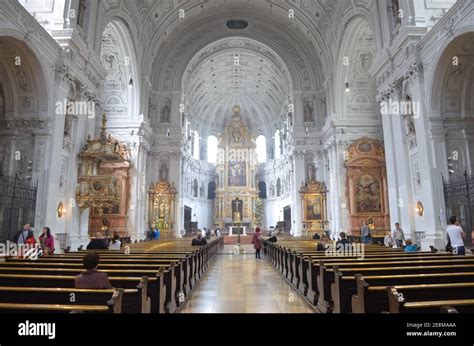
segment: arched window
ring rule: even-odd
[[[264,199],[268,198],[267,197],[267,192],[266,183],[262,181],[258,183],[259,187],[259,198]]]
[[[280,177],[277,181],[277,188],[276,186],[277,192],[277,197],[280,197],[282,194],[282,186]]]
[[[208,187],[208,199],[212,200],[216,198],[216,183],[214,182],[209,182]]]
[[[264,163],[267,161],[266,154],[266,140],[265,136],[261,135],[257,137],[256,141],[256,145],[257,157],[258,163]]]
[[[200,142],[199,133],[196,131],[194,131],[193,136],[193,155],[194,159],[199,160],[200,160]]]
[[[215,164],[217,163],[218,143],[218,138],[213,135],[212,135],[208,137],[207,144],[207,161],[210,163]]]
[[[275,140],[275,146],[274,159],[276,160],[280,158],[281,156],[281,137],[280,130],[276,130],[274,138]]]
[[[199,187],[197,179],[194,179],[193,184],[193,197],[199,197],[198,195],[199,191]]]

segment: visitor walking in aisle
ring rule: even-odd
[[[260,228],[256,227],[255,232],[252,239],[252,243],[254,246],[255,251],[256,249],[256,259],[260,259],[260,251],[262,247],[260,231]]]

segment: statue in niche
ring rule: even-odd
[[[116,61],[116,59],[114,55],[112,54],[105,54],[104,56],[104,60],[106,64],[106,68],[108,72],[113,71],[115,67]]]
[[[314,122],[314,113],[313,108],[312,101],[308,100],[305,100],[304,111],[304,121],[307,122]]]
[[[4,117],[5,113],[5,100],[2,86],[0,83],[0,118]]]
[[[401,18],[399,14],[400,11],[399,0],[392,0],[392,13],[394,24],[395,27],[401,23]]]
[[[79,3],[77,19],[77,24],[84,29],[84,25],[85,13],[87,8],[87,4],[86,0],[80,0]]]
[[[367,73],[372,63],[372,54],[369,52],[365,52],[360,55],[360,66],[359,71],[363,74]]]
[[[72,133],[73,116],[71,114],[67,113],[65,115],[64,135],[64,136],[71,137]]]
[[[406,121],[407,131],[407,135],[417,134],[416,133],[415,124],[413,108],[413,103],[410,96],[406,96],[406,102],[408,102],[407,109],[408,109],[410,113],[405,115],[404,117]]]
[[[163,181],[168,181],[168,168],[167,164],[163,162],[160,166],[160,171],[159,173],[160,177],[160,181],[165,182]]]
[[[406,115],[405,117],[407,129],[407,135],[416,134],[414,118],[413,115]]]
[[[171,100],[169,98],[165,98],[162,103],[161,112],[161,123],[170,123],[171,104]]]
[[[326,98],[322,98],[321,101],[321,105],[322,113],[325,120],[327,117],[327,105]]]
[[[25,73],[21,68],[17,73],[17,76],[18,84],[23,91],[26,91],[28,88],[28,81],[27,77]]]
[[[308,165],[308,181],[312,181],[316,180],[316,170],[314,164],[310,163]]]

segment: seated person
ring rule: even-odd
[[[332,240],[325,234],[323,234],[321,238],[321,241],[327,242]]]
[[[274,235],[272,235],[267,241],[274,243],[278,242],[277,241],[277,237]]]
[[[95,252],[91,252],[86,254],[83,259],[83,264],[86,270],[87,271],[83,272],[75,277],[75,288],[80,289],[108,289],[113,288],[111,284],[106,273],[98,272],[97,270],[100,260],[99,254]]]
[[[110,243],[109,244],[108,249],[111,250],[119,250],[121,249],[121,245],[120,236],[116,233],[115,233]]]
[[[100,232],[97,232],[95,238],[91,240],[87,247],[88,250],[104,250],[108,249],[108,246],[106,240],[104,239],[103,238]]]
[[[317,244],[316,251],[326,251],[327,248],[326,243],[327,242],[318,242]]]
[[[347,239],[347,236],[345,232],[341,232],[340,235],[340,241],[339,239],[336,243],[336,245],[343,244],[344,246],[352,244],[351,243],[351,241]]]
[[[200,232],[199,231],[196,237],[197,238],[193,238],[192,241],[191,245],[194,246],[202,246],[207,244],[207,241],[202,237],[202,233]]]
[[[405,247],[405,252],[414,252],[418,251],[418,246],[415,244],[413,244],[411,239],[407,239],[405,242],[406,246]]]
[[[388,231],[385,236],[384,239],[384,246],[389,247],[393,247],[394,243],[394,241],[391,235],[391,233],[392,232]]]

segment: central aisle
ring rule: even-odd
[[[256,260],[253,253],[239,255],[229,254],[217,254],[208,272],[180,312],[185,313],[315,313],[308,306],[297,292],[293,290],[277,272],[263,259]]]

